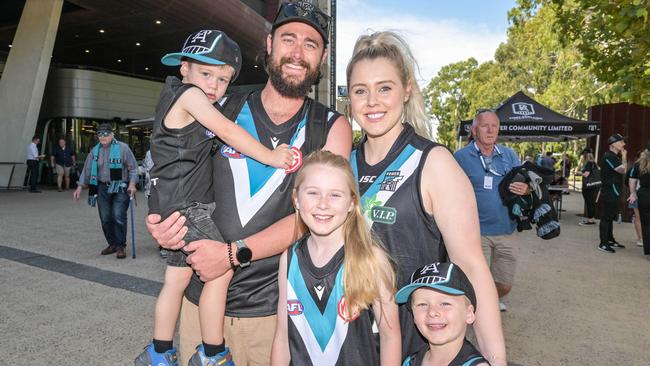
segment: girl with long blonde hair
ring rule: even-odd
[[[272,352],[272,365],[287,365],[291,363],[299,365],[399,365],[401,360],[400,336],[397,306],[394,301],[395,278],[391,262],[379,243],[373,238],[361,213],[359,196],[354,176],[348,163],[343,157],[326,151],[317,151],[308,156],[297,174],[293,194],[298,223],[307,234],[300,239],[281,256],[278,281],[279,287],[278,320]],[[373,321],[379,332],[379,345],[373,330]]]

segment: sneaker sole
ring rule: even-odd
[[[603,248],[599,247],[598,246],[598,250],[602,251],[602,252],[614,254],[616,253],[615,250],[609,251]]]

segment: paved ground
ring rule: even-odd
[[[0,194],[0,344],[0,365],[129,365],[151,337],[153,301],[162,280],[164,266],[142,223],[147,208],[143,198],[136,210],[137,259],[119,260],[112,256],[99,256],[104,245],[96,209],[71,199],[71,192],[46,191],[41,194],[4,190]],[[520,260],[516,286],[506,302],[510,308],[503,316],[509,359],[515,365],[650,365],[650,262],[642,257],[641,248],[634,246],[635,235],[631,224],[614,225],[615,237],[629,246],[613,255],[596,251],[597,227],[579,227],[576,213],[582,210],[582,198],[575,193],[565,197],[565,209],[562,219],[562,236],[550,241],[539,240],[530,232],[521,235]]]

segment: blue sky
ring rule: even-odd
[[[492,59],[497,46],[506,40],[506,32],[508,27],[507,14],[508,10],[515,6],[515,0],[392,0],[343,0],[337,2],[337,84],[345,85],[345,68],[351,56],[354,43],[358,36],[372,31],[395,30],[407,40],[419,64],[421,75],[420,84],[425,85],[438,71],[442,66],[472,57],[482,62]]]

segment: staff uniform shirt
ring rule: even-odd
[[[598,167],[595,162],[591,161],[587,161],[582,167],[581,170],[582,173],[589,172],[591,176],[594,171],[598,169]],[[587,178],[583,177],[582,182],[582,189],[596,189],[599,187],[587,188],[586,186]]]
[[[138,181],[137,162],[131,150],[128,145],[122,142],[118,141],[121,150],[122,168],[122,181],[126,181],[134,183]],[[106,183],[110,181],[110,166],[109,162],[110,150],[110,145],[106,147],[100,146],[98,155],[98,174],[97,178],[98,182]],[[86,158],[78,183],[80,185],[87,185],[90,179],[91,168],[93,159],[93,151],[91,149]]]
[[[505,175],[515,167],[519,166],[520,162],[513,150],[505,146],[496,144],[491,157],[493,171],[487,170],[489,164],[483,165],[481,156],[484,162],[486,157],[481,154],[475,143],[471,143],[454,153],[455,158],[470,180],[475,192],[479,215],[481,235],[508,235],[513,233],[516,227],[516,222],[509,217],[508,210],[503,203],[499,194],[498,188]]]
[[[604,154],[600,165],[602,169],[601,171],[602,189],[603,194],[611,194],[617,197],[621,196],[623,180],[623,174],[616,172],[615,169],[622,164],[619,156],[611,151],[606,151]]]
[[[27,147],[27,155],[26,160],[38,160],[38,152],[37,145],[33,142],[31,142]]]
[[[57,145],[52,149],[52,154],[55,159],[55,164],[65,167],[71,167],[73,164],[72,156],[76,155],[72,148],[66,145],[64,149]]]

